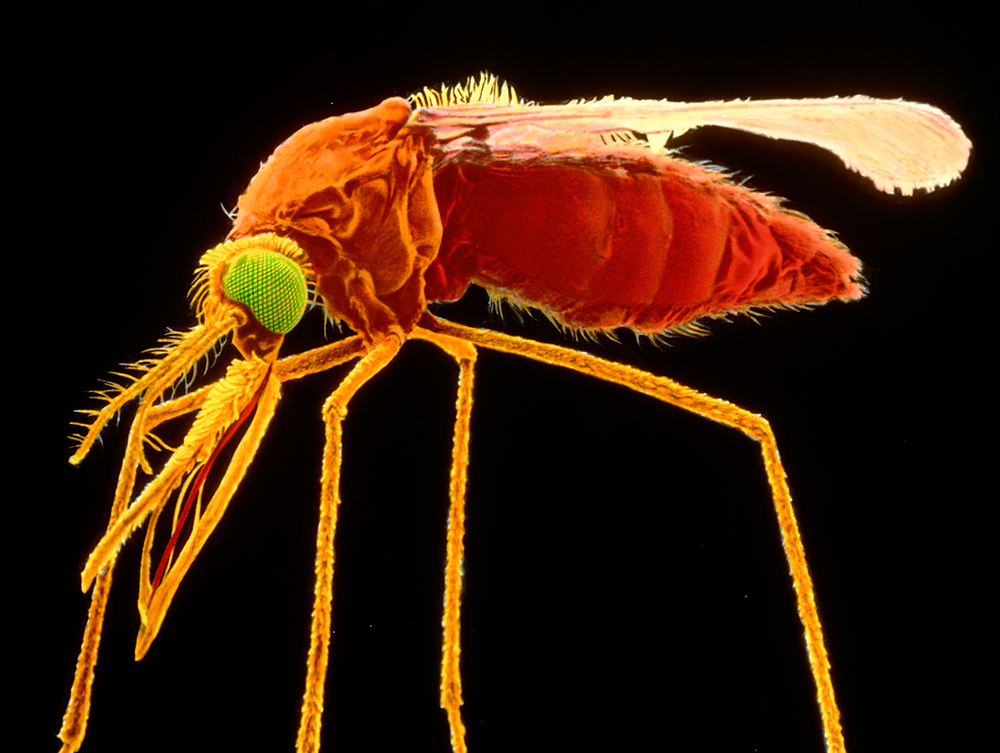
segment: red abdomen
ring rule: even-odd
[[[590,158],[576,154],[550,155],[538,159],[466,161],[449,164],[435,172],[434,187],[444,231],[439,255],[425,273],[427,301],[458,300],[470,283],[479,284],[517,303],[545,311],[570,326],[594,329],[625,327],[648,333],[661,332],[704,316],[765,306],[805,304],[861,297],[864,288],[855,280],[860,263],[825,231],[804,216],[781,209],[776,200],[734,185],[717,172],[654,153],[623,159],[621,153]]]

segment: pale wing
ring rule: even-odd
[[[773,138],[789,139],[814,144],[835,153],[848,167],[871,179],[880,190],[890,192],[897,188],[906,196],[918,188],[930,190],[954,181],[967,165],[971,144],[959,125],[940,109],[924,104],[858,96],[845,98],[688,103],[650,100],[613,99],[553,106],[484,102],[423,107],[415,112],[413,121],[431,126],[443,143],[470,137],[495,149],[509,149],[516,144],[555,152],[587,147],[597,134],[633,131],[644,134],[678,134],[705,124],[733,128]]]

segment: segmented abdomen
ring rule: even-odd
[[[568,154],[516,160],[481,159],[451,163],[436,172],[433,185],[445,230],[439,254],[425,274],[427,301],[456,301],[473,282],[517,303],[540,309],[570,326],[592,329],[627,327],[647,333],[661,332],[707,316],[765,306],[815,304],[835,298],[854,299],[864,294],[856,278],[860,263],[824,230],[803,216],[780,208],[778,201],[732,184],[717,172],[663,155],[644,153],[641,158],[626,159]]]

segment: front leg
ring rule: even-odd
[[[318,753],[331,629],[331,612],[334,563],[334,540],[339,502],[339,480],[341,461],[342,423],[347,413],[347,405],[359,389],[386,366],[395,357],[402,345],[402,339],[393,334],[383,338],[359,361],[326,401],[323,410],[326,432],[323,460],[320,508],[315,569],[316,575],[306,682],[297,743],[297,753]]]

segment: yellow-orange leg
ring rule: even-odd
[[[84,738],[88,721],[94,674],[109,592],[111,588],[113,563],[101,571],[95,581],[87,622],[67,709],[63,718],[63,724],[58,737],[63,743],[60,753],[74,753],[79,750]]]
[[[89,613],[67,709],[59,735],[63,745],[60,753],[74,753],[80,749],[85,737],[97,657],[116,556],[112,556],[96,575]],[[109,522],[109,531],[127,508],[133,490],[137,467],[142,461],[142,445],[150,436],[150,432],[162,423],[200,409],[211,391],[209,386],[175,399],[138,411],[131,428]],[[282,382],[326,370],[364,353],[361,337],[356,336],[281,360],[275,366],[274,375]],[[129,392],[137,394],[151,385],[160,390],[165,380],[152,371]],[[184,345],[180,348],[188,354],[187,361],[196,360],[204,349],[204,339],[197,330],[192,337],[196,347]],[[71,462],[79,462],[97,436],[97,429],[92,429],[84,439],[80,449]],[[96,413],[95,424],[105,422],[110,411]],[[117,409],[125,400],[119,397],[112,406]]]
[[[99,647],[115,561],[114,556],[96,577],[86,625],[66,713],[63,718],[63,724],[58,737],[63,743],[60,753],[74,753],[80,749],[85,736]],[[145,437],[159,424],[198,409],[207,397],[207,388],[155,406],[145,414],[145,423],[133,422],[109,520],[109,530],[125,510],[132,491]]]
[[[306,683],[297,742],[297,753],[318,753],[331,629],[331,609],[334,563],[334,540],[339,502],[339,479],[341,460],[342,423],[347,413],[347,406],[357,390],[389,363],[399,351],[402,341],[398,335],[391,334],[379,341],[357,364],[326,401],[323,410],[326,432],[321,483],[320,516],[318,529],[315,571],[316,576]]]
[[[80,443],[69,462],[75,465],[80,463],[98,437],[105,423],[129,401],[142,396],[132,425],[109,519],[109,530],[126,509],[133,489],[137,465],[141,464],[146,472],[150,470],[143,453],[143,444],[153,427],[162,422],[196,409],[208,394],[201,390],[178,399],[155,405],[155,401],[186,369],[210,348],[239,321],[240,315],[235,314],[196,328],[167,348],[157,349],[162,356],[157,369],[149,368],[146,362],[131,365],[145,373],[130,386],[111,395],[102,393],[108,400],[103,409],[80,411],[93,417],[85,435],[79,437]],[[113,555],[97,575],[68,705],[58,738],[63,742],[60,753],[73,753],[81,748],[86,732],[95,669],[115,559]]]
[[[471,343],[417,328],[411,336],[433,342],[455,358],[460,368],[450,483],[450,499],[444,603],[442,622],[443,632],[440,701],[448,716],[453,753],[466,753],[465,728],[461,718],[460,708],[462,704],[460,664],[460,605],[462,582],[463,545],[465,528],[465,499],[469,453],[470,424],[473,396],[474,369],[477,353]]]
[[[798,612],[805,631],[807,650],[822,718],[827,749],[831,753],[843,753],[845,747],[822,630],[815,602],[814,592],[783,469],[772,430],[764,418],[725,401],[705,395],[671,380],[574,350],[484,330],[470,328],[438,320],[428,314],[421,321],[422,326],[434,332],[498,351],[515,354],[553,365],[560,366],[629,388],[737,429],[759,442],[797,597]]]

